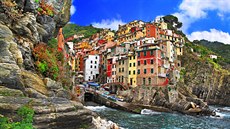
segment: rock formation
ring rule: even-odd
[[[188,90],[199,98],[203,99],[205,101],[209,104],[223,105],[230,106],[230,100],[227,98],[230,98],[230,71],[219,68],[216,68],[211,64],[206,61],[201,60],[195,53],[191,52],[189,48],[186,47],[185,50],[184,56],[181,57],[182,62],[183,62],[182,66],[185,68],[184,71],[183,81],[179,84],[185,86]]]
[[[32,53],[34,46],[40,42],[47,42],[50,38],[56,34],[59,28],[64,26],[69,21],[70,15],[71,0],[40,0],[40,2],[44,2],[47,4],[52,4],[53,10],[53,14],[39,14],[38,10],[39,4],[33,0],[1,0],[0,3],[0,114],[12,118],[20,106],[29,105],[35,110],[34,123],[34,128],[47,128],[58,129],[69,128],[67,129],[76,128],[81,128],[85,127],[90,128],[97,128],[92,124],[93,116],[97,115],[84,108],[81,103],[70,101],[70,95],[67,91],[63,89],[61,84],[48,78],[44,78],[36,73]]]

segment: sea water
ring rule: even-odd
[[[118,110],[109,108],[104,106],[86,106],[86,108],[87,108],[98,113],[102,117],[112,121],[116,123],[120,126],[124,128],[131,129],[230,129],[230,107],[211,106],[212,109],[216,111],[217,116],[191,116],[178,113],[171,113],[155,112],[147,109],[143,110],[142,109],[142,114],[135,114]]]

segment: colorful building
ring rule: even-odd
[[[116,77],[117,81],[115,81],[119,83],[127,86],[128,84],[128,58],[125,56],[122,56],[118,57],[116,64]]]
[[[156,25],[152,23],[146,23],[146,38],[153,38],[151,37],[157,38],[159,34],[158,29]]]
[[[137,85],[140,86],[158,86],[162,84],[165,80],[165,79],[158,77],[159,71],[162,65],[161,58],[161,51],[159,47],[155,44],[143,44],[137,51]]]
[[[121,26],[120,24],[119,27],[119,28],[117,32],[117,43],[119,46],[122,42],[133,41],[145,36],[145,32],[144,28],[145,24],[144,22],[139,20],[134,20],[136,21],[133,21],[127,24]]]
[[[128,82],[131,87],[136,87],[137,85],[137,80],[136,82],[137,74],[137,60],[136,53],[134,52],[129,52],[128,57]]]
[[[100,59],[99,55],[90,55],[89,53],[89,55],[85,57],[85,61],[84,76],[84,80],[87,81],[91,81],[96,80],[97,76],[98,78],[99,72],[99,65]]]

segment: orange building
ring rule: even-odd
[[[152,37],[157,38],[157,30],[158,30],[156,25],[155,25],[151,23],[146,23],[146,36],[147,38],[151,38]]]

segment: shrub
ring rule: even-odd
[[[41,1],[39,0],[35,0],[36,3],[39,3]]]
[[[56,80],[58,79],[59,71],[59,66],[60,68],[62,64],[58,63],[58,61],[60,61],[64,62],[63,59],[59,59],[55,56],[59,54],[56,49],[51,48],[46,45],[47,44],[41,43],[36,46],[35,47],[33,51],[33,55],[35,56],[36,64],[37,67],[39,72],[44,75],[44,76],[49,77]]]
[[[51,48],[57,49],[58,43],[56,38],[51,38],[48,42],[48,46]]]
[[[39,3],[39,8],[37,8],[38,14],[41,15],[48,15],[52,17],[53,15],[54,17],[55,12],[53,6],[46,3],[45,0],[41,0]],[[38,1],[40,0],[35,0],[35,2]]]
[[[43,62],[39,62],[37,66],[38,66],[38,70],[42,73],[45,74],[48,69],[47,63],[44,61]]]
[[[9,118],[4,117],[0,117],[0,129],[33,129],[33,125],[32,124],[33,122],[34,110],[33,110],[26,106],[24,106],[18,109],[20,110],[17,111],[17,115],[20,117],[21,121],[11,122],[10,122]]]

